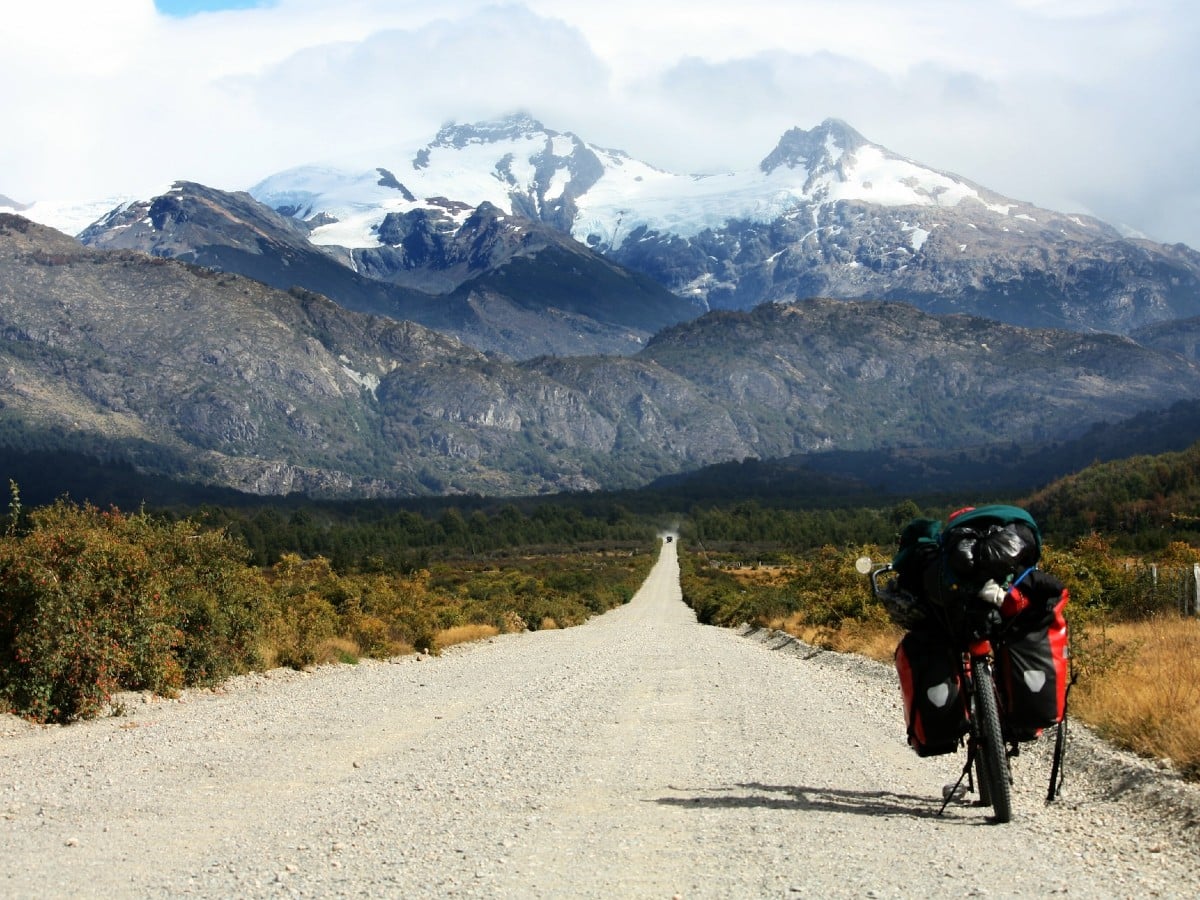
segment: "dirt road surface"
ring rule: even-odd
[[[942,784],[956,779],[963,756],[919,760],[905,745],[896,679],[888,667],[809,649],[786,640],[699,625],[680,597],[675,543],[669,543],[634,601],[579,628],[505,636],[422,660],[414,657],[236,679],[220,691],[187,692],[178,702],[134,697],[124,716],[43,729],[7,717],[0,725],[0,897],[395,897],[646,898],[1047,896],[1123,897],[1200,895],[1200,828],[1195,827],[1195,791],[1155,768],[1112,752],[1081,729],[1073,744],[1063,799],[1044,804],[1049,749],[1036,745],[1016,760],[1015,822],[991,825],[986,810],[958,802],[938,816]]]

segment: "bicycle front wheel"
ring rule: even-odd
[[[981,783],[980,794],[992,806],[995,822],[1000,823],[1010,822],[1012,817],[1011,785],[1006,752],[1001,730],[997,696],[990,663],[984,659],[975,663],[973,667],[973,702],[975,721],[977,768]]]

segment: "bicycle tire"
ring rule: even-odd
[[[1006,752],[1000,725],[997,696],[990,663],[980,660],[974,666],[973,694],[976,720],[978,765],[981,781],[980,794],[984,797],[984,784],[987,791],[986,798],[992,807],[994,820],[1001,824],[1010,822],[1012,817],[1012,800]]]
[[[979,717],[976,703],[972,701],[971,715],[973,719],[972,724],[972,737],[970,747],[973,769],[974,783],[979,799],[979,805],[989,808],[992,804],[990,784],[982,747],[982,739],[978,723]]]

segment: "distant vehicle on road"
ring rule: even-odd
[[[669,543],[670,542],[672,542],[674,536],[668,535],[665,537],[665,541]]]

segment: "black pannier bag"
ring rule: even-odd
[[[939,636],[920,631],[909,631],[896,649],[894,660],[900,683],[907,726],[908,743],[921,757],[954,753],[970,727],[962,690],[960,668],[945,639]]]
[[[1003,612],[1011,615],[996,646],[996,679],[1009,739],[1021,741],[1036,739],[1043,729],[1060,723],[1065,716],[1069,673],[1068,629],[1064,613],[1070,594],[1055,577],[1039,571],[1033,573],[1010,591]]]
[[[877,594],[893,624],[907,631],[921,626],[928,615],[924,582],[930,572],[936,572],[940,547],[938,541],[941,523],[934,519],[918,518],[910,522],[901,533],[898,551],[892,560],[891,567],[896,576]]]

